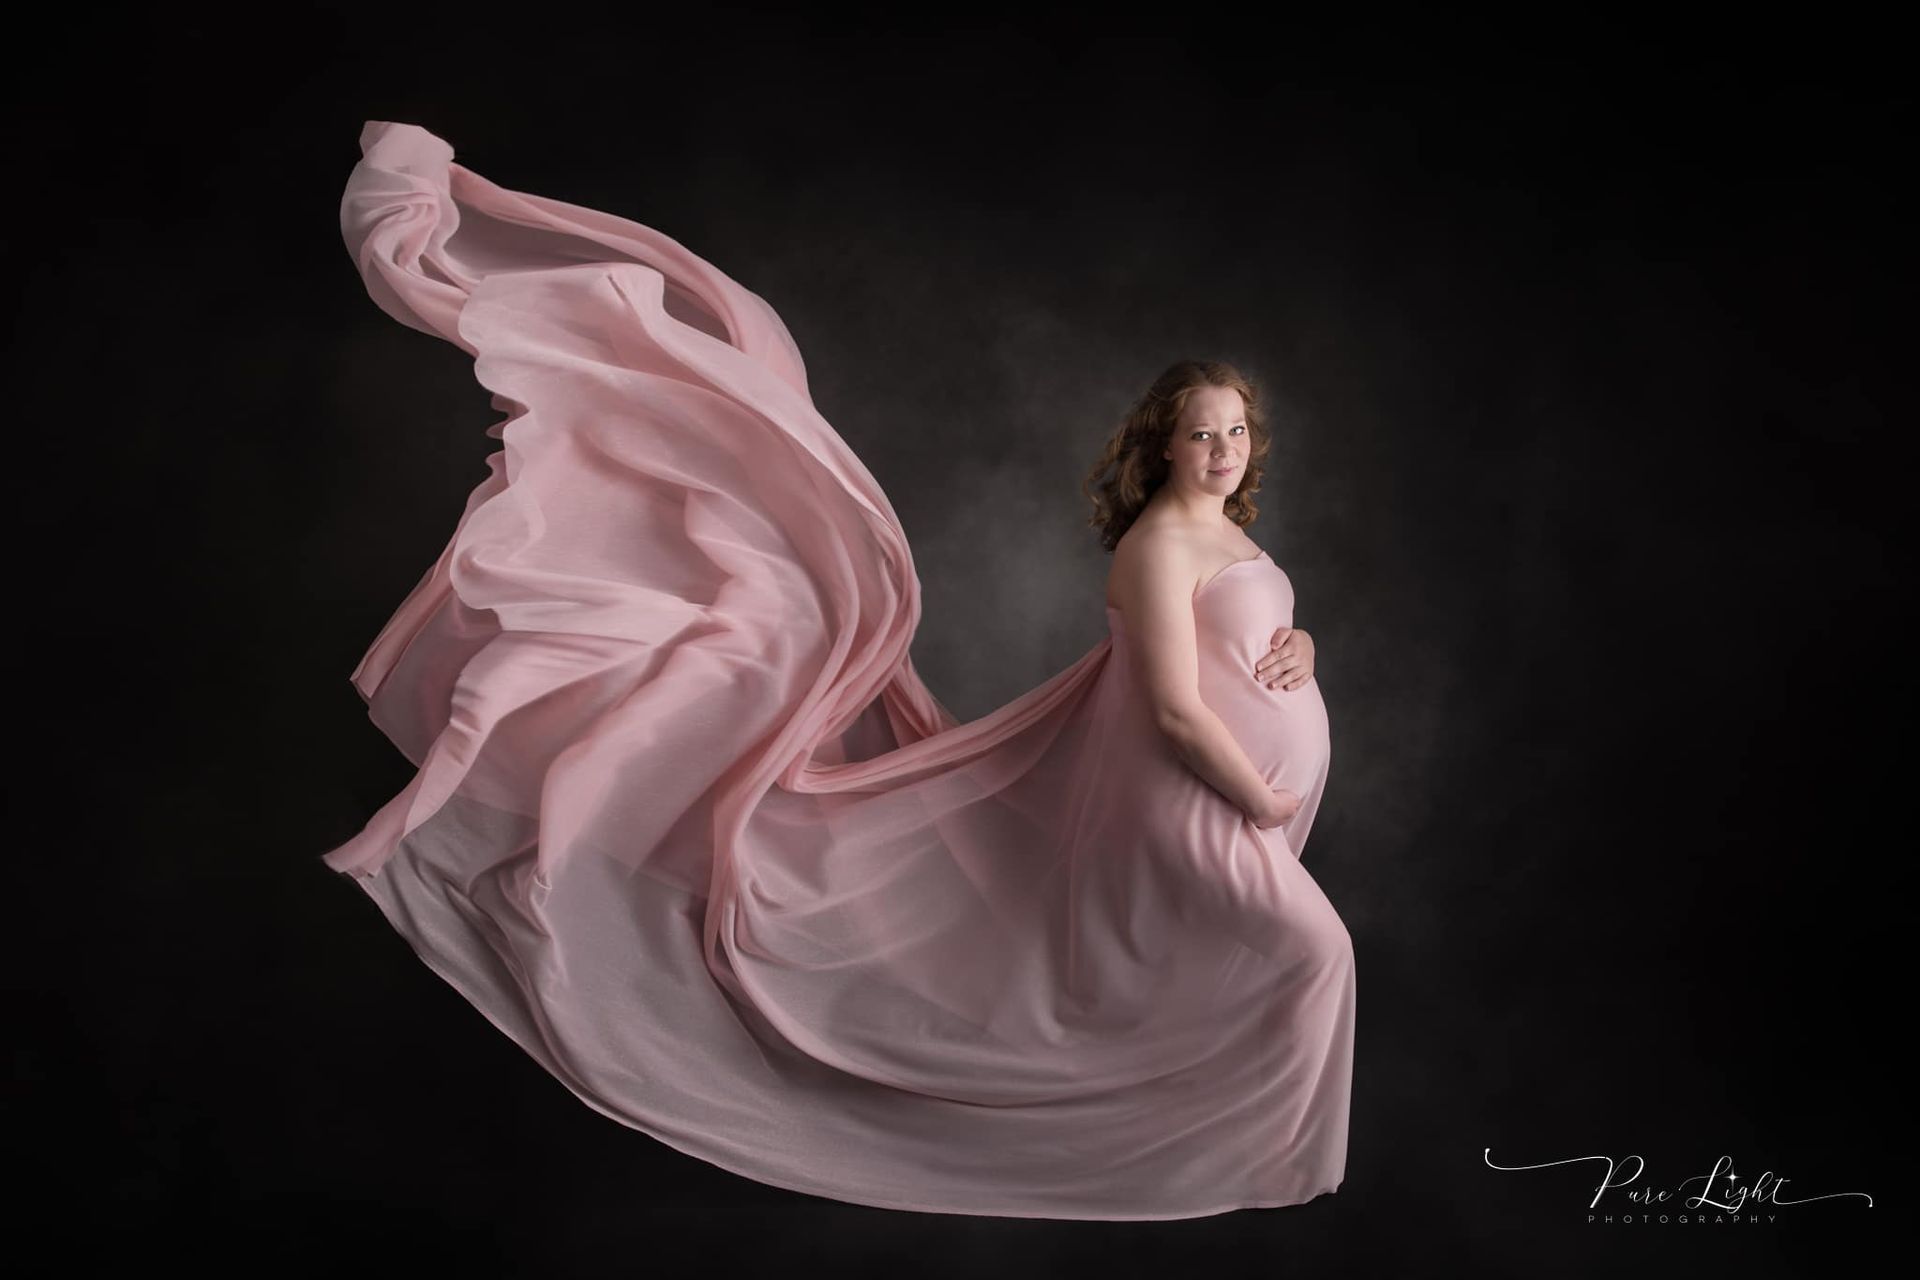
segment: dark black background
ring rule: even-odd
[[[521,1276],[891,1264],[933,1273],[1606,1274],[1829,1274],[1907,1202],[1894,1038],[1911,898],[1901,824],[1912,707],[1897,534],[1912,512],[1891,316],[1911,306],[1896,186],[1912,121],[1889,35],[1800,13],[1791,27],[1462,22],[1305,29],[1183,9],[1136,28],[1036,17],[907,31],[733,9],[698,23],[622,11],[288,10],[267,29],[169,9],[72,24],[17,50],[10,110],[15,638],[14,697],[25,706],[14,862],[15,1163],[33,1185],[24,1240],[75,1260],[246,1262],[280,1271],[391,1263]],[[585,1108],[421,964],[352,885],[317,862],[407,781],[409,767],[369,723],[345,675],[444,542],[496,441],[469,359],[378,312],[339,243],[338,199],[366,119],[421,123],[495,183],[612,211],[666,231],[775,304],[805,353],[816,402],[887,489],[912,539],[926,598],[915,663],[954,710],[972,719],[1059,670],[1100,638],[1103,569],[1076,487],[1118,411],[1170,360],[1232,359],[1273,394],[1277,445],[1254,536],[1293,576],[1334,722],[1335,769],[1306,860],[1354,933],[1362,993],[1347,1182],[1311,1205],[1165,1223],[1078,1223],[900,1214],[763,1187],[680,1154]],[[1742,1176],[1784,1175],[1792,1204],[1742,1225],[1589,1224],[1592,1164],[1500,1172],[1495,1164],[1643,1155],[1649,1184],[1672,1187],[1728,1155]]]

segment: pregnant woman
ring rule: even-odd
[[[1278,947],[1309,954],[1316,963],[1351,968],[1347,933],[1310,878],[1271,856],[1278,851],[1294,861],[1318,806],[1330,766],[1330,735],[1325,705],[1309,672],[1292,676],[1285,649],[1267,654],[1272,627],[1291,628],[1293,597],[1288,576],[1241,532],[1266,448],[1266,433],[1251,386],[1228,366],[1187,362],[1166,371],[1111,443],[1096,478],[1111,470],[1096,500],[1108,544],[1118,547],[1107,594],[1116,678],[1127,687],[1119,714],[1129,742],[1151,742],[1156,728],[1168,747],[1133,769],[1137,794],[1155,798],[1136,818],[1171,849],[1197,854],[1194,874],[1223,899],[1246,894],[1236,925]],[[1259,843],[1236,842],[1230,813],[1200,796],[1198,783],[1214,790],[1263,832]],[[1272,664],[1274,693],[1244,676]],[[1125,494],[1145,490],[1150,494],[1131,516]],[[1143,464],[1141,446],[1157,447],[1160,466]],[[1166,822],[1169,814],[1204,825],[1199,831]],[[1192,806],[1166,801],[1192,792]]]
[[[501,441],[450,538],[351,674],[375,721],[417,768],[413,781],[323,861],[363,890],[426,964],[589,1106],[678,1150],[766,1183],[856,1203],[933,1212],[1089,1219],[1169,1219],[1301,1202],[1337,1188],[1344,1176],[1355,1001],[1353,950],[1340,920],[1299,859],[1329,771],[1328,723],[1286,574],[1244,537],[1268,440],[1255,388],[1223,364],[1176,364],[1134,405],[1094,474],[1095,522],[1113,553],[1104,638],[1071,666],[995,711],[963,725],[925,688],[907,654],[921,613],[911,549],[883,491],[812,404],[798,347],[770,305],[679,243],[639,222],[490,184],[419,126],[370,121],[341,206],[343,236],[374,302],[402,323],[460,346],[502,417],[486,434]]]

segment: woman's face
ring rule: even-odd
[[[1189,396],[1169,440],[1165,456],[1169,462],[1169,483],[1225,498],[1236,491],[1245,472],[1251,438],[1240,393],[1230,387],[1205,387]]]

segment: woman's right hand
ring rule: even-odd
[[[1276,788],[1269,791],[1269,802],[1262,813],[1250,815],[1251,820],[1257,828],[1266,829],[1280,825],[1292,817],[1298,810],[1302,802],[1301,797],[1291,790]]]

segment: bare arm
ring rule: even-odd
[[[1267,783],[1223,721],[1200,699],[1197,642],[1193,605],[1195,571],[1189,553],[1177,543],[1162,539],[1140,545],[1126,562],[1116,564],[1115,593],[1138,659],[1138,676],[1157,723],[1183,761],[1215,790],[1242,810],[1258,826],[1272,825],[1285,818],[1281,799]]]

